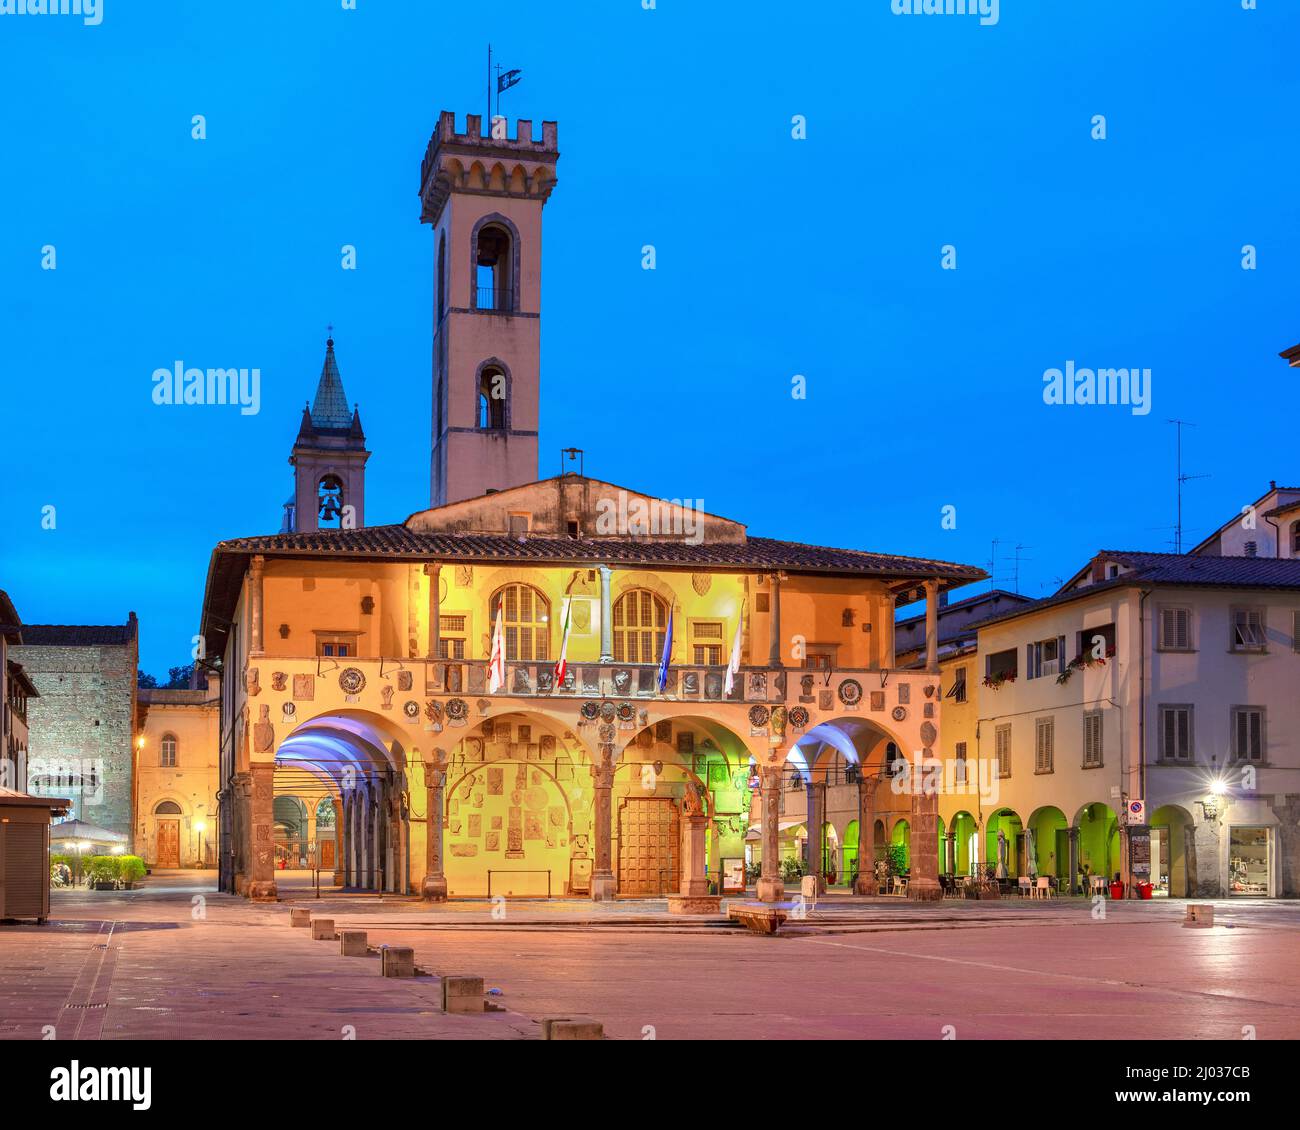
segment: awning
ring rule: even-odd
[[[792,828],[802,826],[806,821],[796,819],[792,820],[779,821],[778,826],[778,834],[782,833]],[[746,841],[757,841],[761,839],[761,824],[752,824],[746,835]]]
[[[95,844],[112,844],[125,843],[127,839],[126,835],[75,819],[50,824],[51,842],[78,841]]]

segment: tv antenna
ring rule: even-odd
[[[1208,474],[1191,475],[1183,473],[1181,459],[1181,436],[1183,428],[1197,426],[1193,423],[1179,419],[1170,419],[1165,421],[1176,425],[1177,509],[1177,519],[1175,529],[1175,552],[1179,554],[1183,553],[1182,546],[1182,532],[1183,528],[1182,511],[1182,493],[1184,483],[1192,480],[1212,477]]]

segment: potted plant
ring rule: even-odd
[[[93,856],[87,862],[86,872],[89,888],[96,890],[112,890],[117,888],[120,873],[117,858],[110,856]]]
[[[120,856],[118,860],[118,874],[122,889],[131,890],[133,886],[144,878],[146,870],[143,860],[136,856]]]

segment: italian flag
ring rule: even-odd
[[[572,601],[571,597],[566,599],[562,628],[562,636],[559,656],[554,669],[555,681],[557,685],[563,681],[567,668],[566,656],[571,626],[571,605]]]

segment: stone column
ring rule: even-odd
[[[447,762],[445,754],[440,750],[435,752],[441,756],[428,758],[424,763],[426,795],[426,838],[425,873],[421,886],[421,898],[430,901],[445,901],[448,896],[448,886],[444,870],[444,821],[446,770]]]
[[[770,574],[771,582],[771,610],[769,620],[770,633],[769,646],[769,668],[775,668],[783,667],[781,656],[781,576],[779,572],[774,572]]]
[[[806,782],[808,843],[808,873],[817,879],[817,892],[822,893],[825,889],[823,870],[823,844],[825,816],[825,782],[810,780]]]
[[[319,867],[320,855],[320,850],[317,838],[318,831],[315,813],[312,811],[307,818],[306,842],[304,846],[309,865],[313,868]]]
[[[875,877],[875,842],[874,835],[875,813],[875,790],[879,779],[875,777],[867,778],[864,770],[858,781],[859,861],[859,871],[854,890],[858,895],[874,895],[878,892]]]
[[[1199,889],[1199,880],[1197,870],[1196,828],[1194,823],[1189,823],[1184,827],[1183,840],[1185,884],[1185,890],[1182,897],[1196,897]]]
[[[275,881],[274,858],[274,762],[256,762],[250,765],[249,774],[251,779],[250,820],[252,835],[252,848],[250,854],[251,870],[249,878],[249,897],[257,901],[276,901],[278,894]]]
[[[250,611],[250,624],[251,636],[250,655],[260,657],[263,653],[264,628],[263,579],[265,558],[259,554],[251,558],[249,569]]]
[[[938,657],[938,591],[939,583],[936,579],[925,581],[926,603],[926,672],[935,673],[939,672]]]
[[[232,821],[231,825],[232,863],[232,890],[241,897],[247,895],[252,853],[252,841],[250,807],[252,788],[252,777],[247,771],[233,774],[231,781],[232,795],[231,799]]]
[[[613,662],[612,647],[611,567],[602,564],[599,568],[601,587],[601,599],[600,614],[601,620],[600,637],[601,663]]]
[[[367,786],[365,791],[362,812],[362,834],[364,855],[363,872],[363,886],[369,890],[376,890],[376,823],[375,815],[376,801],[371,787]]]
[[[1079,853],[1078,842],[1079,828],[1070,826],[1067,830],[1068,848],[1068,871],[1069,893],[1073,894],[1077,888],[1079,875]]]
[[[777,765],[760,767],[761,793],[761,871],[757,886],[757,897],[763,902],[778,902],[784,898],[784,885],[781,877],[779,851],[779,819],[781,776],[781,767]]]
[[[944,834],[945,843],[944,868],[944,873],[951,876],[955,873],[956,849],[956,836],[955,832],[949,831]]]
[[[918,788],[912,795],[912,821],[910,851],[910,873],[908,892],[910,898],[923,901],[940,899],[943,891],[937,879],[938,823],[938,795]],[[924,756],[928,757],[932,754],[927,749]]]
[[[681,840],[682,862],[681,895],[687,897],[708,895],[708,884],[705,867],[705,841],[709,820],[705,813],[683,815]]]
[[[427,658],[436,661],[439,657],[440,623],[440,563],[431,563],[424,566],[424,574],[429,577],[428,611],[429,626],[428,633]]]
[[[594,853],[594,865],[591,883],[591,896],[593,900],[609,900],[615,896],[617,884],[612,867],[612,792],[614,773],[614,747],[612,743],[601,743],[599,761],[593,770],[594,792],[593,827]]]

